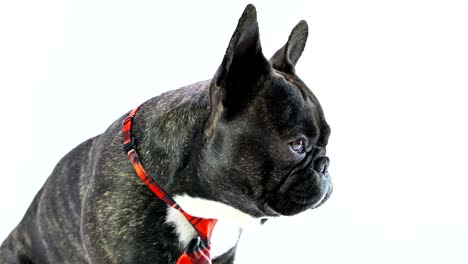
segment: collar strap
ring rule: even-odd
[[[210,250],[211,245],[210,240],[212,231],[217,220],[197,217],[191,215],[184,211],[166,191],[153,180],[143,166],[136,150],[136,141],[132,134],[133,119],[140,107],[140,105],[130,112],[128,116],[122,121],[122,127],[124,145],[123,147],[126,154],[129,158],[134,168],[137,175],[149,188],[157,197],[169,206],[179,211],[194,228],[198,236],[190,241],[182,256],[179,257],[177,264],[207,264],[211,263]]]

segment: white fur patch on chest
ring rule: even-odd
[[[185,194],[173,197],[175,201],[179,204],[184,211],[194,216],[206,218],[212,218],[218,220],[214,228],[211,240],[211,253],[212,259],[225,253],[237,244],[242,228],[253,225],[257,225],[261,222],[259,218],[255,218],[221,202],[191,197]],[[178,236],[181,248],[185,248],[189,241],[196,236],[195,230],[192,226],[179,211],[171,207],[168,207],[166,222],[173,225]]]

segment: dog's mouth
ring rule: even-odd
[[[268,216],[277,216],[284,215],[288,216],[298,214],[309,209],[315,209],[323,205],[330,197],[332,193],[333,189],[331,182],[326,182],[328,183],[322,184],[325,186],[318,188],[310,187],[310,193],[298,192],[294,190],[290,190],[292,192],[281,195],[276,199],[268,202],[264,205],[263,209],[264,213]]]
[[[266,203],[264,203],[261,209],[264,214],[269,217],[281,216],[281,213],[277,212],[267,201]]]
[[[269,216],[290,215],[294,215],[309,209],[314,209],[319,207],[327,201],[331,195],[333,190],[332,182],[328,171],[329,159],[325,156],[320,156],[315,158],[309,157],[305,164],[301,164],[298,169],[293,170],[277,188],[271,198],[266,201],[262,208],[264,213]]]

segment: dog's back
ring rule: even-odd
[[[90,160],[97,137],[86,141],[71,151],[60,161],[47,181],[34,199],[22,220],[0,247],[0,259],[10,263],[78,263],[87,262],[83,259],[86,255],[80,231],[80,225],[82,202],[90,173],[85,171],[93,169]],[[55,245],[60,244],[60,249]]]

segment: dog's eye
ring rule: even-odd
[[[304,154],[305,152],[305,140],[301,138],[299,138],[295,140],[290,142],[289,144],[290,148],[293,152],[295,152],[299,154]]]

